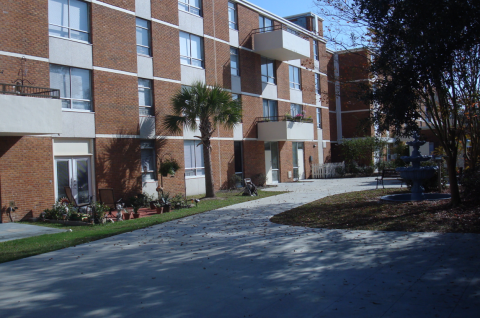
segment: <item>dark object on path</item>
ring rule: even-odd
[[[253,183],[250,178],[244,178],[245,186],[243,194],[245,196],[258,196],[257,189],[257,187]]]

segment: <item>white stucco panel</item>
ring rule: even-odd
[[[137,73],[139,78],[153,79],[153,58],[147,56],[137,55]]]
[[[179,16],[179,29],[182,31],[197,35],[203,37],[204,33],[203,26],[203,18],[196,15],[179,10],[178,12]]]
[[[149,0],[135,0],[135,11],[137,17],[145,19],[150,19],[151,17],[151,1]]]
[[[205,83],[205,70],[199,68],[193,67],[186,65],[181,65],[181,84],[186,85],[193,85],[191,84],[195,82],[198,81]]]
[[[89,138],[95,138],[95,114],[91,112],[82,112],[66,111],[62,111],[62,132],[59,137]]]
[[[60,38],[54,37],[49,37],[49,61],[50,63],[63,65],[87,69],[93,69],[92,49],[92,45],[87,43],[83,43],[67,39]]]

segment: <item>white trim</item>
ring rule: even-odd
[[[151,21],[154,22],[161,24],[177,29],[179,29],[179,26],[177,25],[172,24],[164,21],[153,18],[152,17]]]
[[[228,137],[212,137],[209,139],[213,140],[226,141],[235,141],[233,137],[232,138]]]
[[[250,141],[258,141],[258,138],[244,138],[241,140]]]
[[[49,62],[49,59],[47,58],[40,57],[27,55],[23,54],[8,52],[4,51],[0,51],[0,55],[15,57],[20,58],[24,57],[27,59],[40,61],[45,62]]]
[[[132,15],[136,16],[136,13],[125,9],[108,4],[97,0],[92,0],[91,2],[105,7],[119,11]]]
[[[256,94],[244,92],[243,91],[239,94],[244,95],[255,97],[257,97],[261,98],[263,96]]]
[[[364,112],[368,112],[366,111],[370,112],[370,109],[363,109],[362,110],[358,110],[344,111],[340,112],[343,113],[351,113]]]
[[[239,46],[238,48],[249,51],[255,53],[253,50],[242,46]]]
[[[136,77],[138,76],[137,73],[135,73],[123,71],[113,69],[105,68],[97,66],[93,66],[93,70],[95,70],[107,72],[119,74],[131,76],[135,76]]]
[[[156,80],[175,83],[181,84],[181,81],[177,80],[170,79],[166,78],[157,77],[153,77],[154,80]]]
[[[121,139],[127,138],[140,139],[140,136],[138,135],[130,135],[112,134],[96,134],[95,137],[98,138],[123,138]]]

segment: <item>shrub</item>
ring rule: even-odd
[[[257,186],[264,186],[266,182],[266,175],[262,173],[261,173],[252,177],[252,182]]]
[[[476,201],[480,201],[480,169],[476,169],[476,171],[469,171],[472,169],[468,169],[464,171],[463,176],[461,180],[461,184],[463,192],[464,199]]]

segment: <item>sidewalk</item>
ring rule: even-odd
[[[271,216],[300,205],[331,194],[376,188],[374,178],[354,179],[316,180],[312,182],[281,184],[271,191],[288,189],[294,192],[235,205],[86,244],[0,265],[0,317],[7,317],[250,317],[477,317],[480,310],[480,235],[421,233],[353,231],[314,229],[280,225],[269,222]]]

